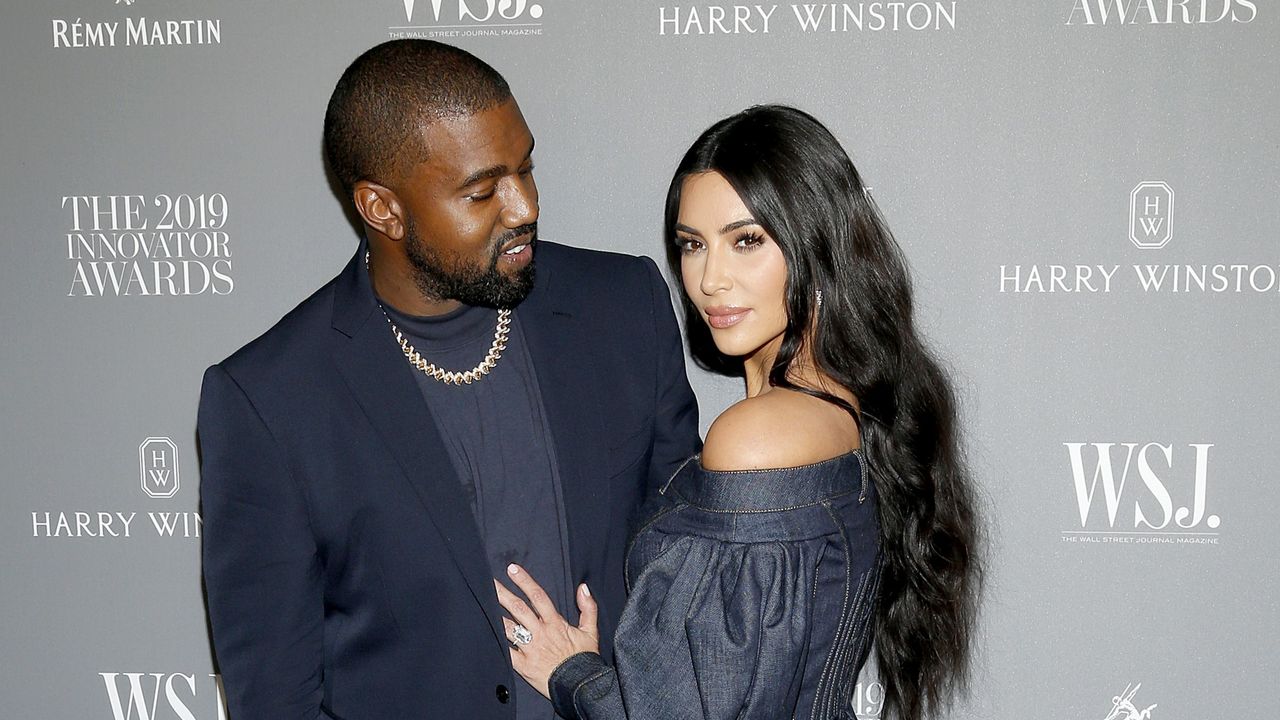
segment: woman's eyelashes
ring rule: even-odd
[[[756,249],[762,245],[765,239],[763,235],[757,232],[749,231],[741,234],[736,237],[734,243],[735,249],[743,251],[751,251]]]
[[[677,234],[675,237],[675,243],[682,254],[688,255],[696,253],[702,249],[702,242],[696,238],[686,235]]]
[[[765,237],[758,232],[748,231],[735,236],[732,240],[733,249],[740,252],[750,252],[760,247],[765,241]],[[704,244],[700,239],[690,236],[677,234],[674,242],[683,254],[696,254],[704,249]]]

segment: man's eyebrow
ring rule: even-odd
[[[490,179],[504,175],[508,173],[508,169],[505,163],[484,168],[472,173],[463,180],[459,187],[464,188],[484,180]],[[531,138],[529,149],[525,156],[526,160],[530,158],[534,149],[535,141]]]
[[[474,172],[465,178],[459,185],[460,188],[465,188],[481,181],[501,176],[507,173],[507,167],[503,164],[488,167]]]

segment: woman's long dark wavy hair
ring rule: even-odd
[[[802,391],[843,407],[854,416],[877,492],[883,567],[876,619],[876,658],[886,695],[884,717],[917,720],[947,707],[965,687],[982,575],[975,493],[960,450],[955,398],[946,375],[918,337],[913,318],[912,289],[904,257],[846,153],[832,134],[815,118],[791,107],[756,106],[716,123],[698,138],[679,164],[667,196],[664,225],[672,274],[680,276],[680,255],[675,232],[684,178],[710,170],[721,174],[780,248],[787,266],[786,301],[788,324],[768,381],[774,386]],[[797,387],[788,376],[792,364],[807,345],[818,369],[854,394],[859,408],[817,388]],[[695,357],[704,367],[732,373],[735,361],[716,352],[704,323],[686,295],[684,304]]]

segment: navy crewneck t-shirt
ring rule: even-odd
[[[558,467],[536,375],[515,315],[505,350],[491,373],[470,384],[454,385],[435,380],[409,365],[441,434],[477,522],[493,576],[519,594],[504,570],[509,563],[519,563],[539,582],[568,621],[577,623],[577,610],[569,574],[567,535]],[[495,337],[497,310],[466,306],[440,316],[409,316],[383,304],[386,313],[427,361],[447,371],[463,372],[475,368],[486,355]],[[549,720],[555,717],[551,704],[518,676],[515,691],[518,720]]]

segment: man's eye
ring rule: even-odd
[[[470,194],[465,199],[474,202],[484,201],[494,196],[494,190],[488,190],[483,192]]]

